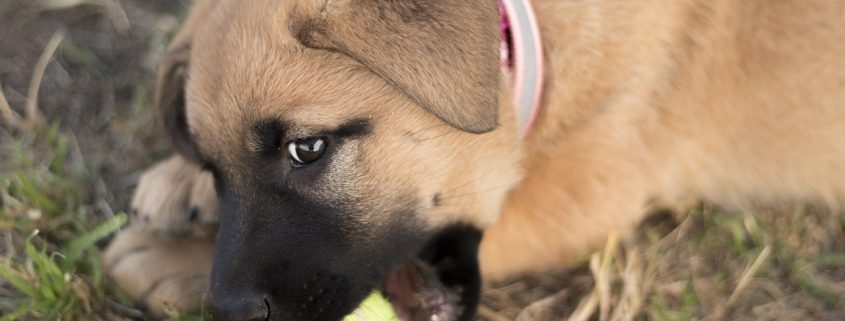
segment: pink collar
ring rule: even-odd
[[[514,104],[520,137],[525,138],[530,131],[536,119],[539,110],[544,78],[543,51],[539,30],[534,11],[529,0],[498,0],[500,15],[502,40],[501,51],[501,64],[506,73],[514,75]]]

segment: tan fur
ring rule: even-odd
[[[690,196],[728,206],[740,206],[754,202],[818,202],[837,207],[845,196],[845,104],[845,43],[836,40],[845,38],[845,4],[833,1],[651,1],[647,3],[618,1],[535,1],[547,48],[549,84],[545,92],[543,114],[535,132],[527,144],[527,175],[505,206],[500,222],[487,232],[482,248],[482,264],[487,275],[500,276],[530,270],[547,270],[570,262],[602,243],[609,230],[623,233],[639,220],[650,200],[671,200]]]
[[[443,191],[441,208],[426,208],[429,228],[460,219],[489,227],[482,244],[481,259],[485,276],[499,277],[521,272],[551,270],[570,263],[602,243],[611,230],[623,233],[636,223],[652,201],[670,202],[678,197],[693,197],[731,207],[756,202],[815,202],[836,207],[845,199],[845,44],[845,3],[837,1],[761,0],[737,1],[726,0],[644,1],[598,0],[534,0],[544,42],[547,68],[542,113],[529,139],[517,141],[507,82],[501,86],[498,130],[479,135],[464,133],[449,127],[386,81],[342,53],[301,48],[283,25],[290,8],[261,1],[200,1],[174,45],[193,40],[187,114],[202,152],[224,160],[233,157],[245,121],[263,117],[293,119],[302,135],[359,116],[374,121],[377,134],[344,152],[363,159],[363,163],[348,160],[330,181],[379,201],[361,200],[361,206],[373,209],[372,224],[385,220],[386,209],[399,200],[396,190],[428,197]],[[408,191],[404,179],[411,179],[420,190]],[[173,193],[159,199],[164,204],[182,193]],[[174,180],[157,188],[177,187]],[[279,72],[289,76],[278,81]]]
[[[121,232],[112,242],[104,255],[103,262],[109,274],[127,294],[159,316],[163,316],[165,311],[194,311],[210,302],[208,291],[214,244],[213,239],[197,239],[175,240],[157,238],[136,228],[132,227]]]
[[[133,224],[143,230],[164,238],[177,238],[189,235],[202,238],[209,237],[215,233],[217,219],[219,215],[219,210],[213,184],[213,178],[208,172],[204,172],[194,164],[186,161],[181,157],[172,157],[148,170],[140,179],[139,184],[131,203]]]
[[[344,146],[340,158],[318,184],[328,198],[349,195],[372,215],[389,215],[406,196],[428,200],[439,192],[444,200],[460,200],[435,210],[426,204],[419,204],[432,222],[429,226],[439,226],[441,222],[459,219],[486,226],[494,220],[508,188],[518,180],[518,153],[513,152],[518,144],[510,108],[499,108],[505,125],[485,135],[465,133],[445,125],[433,114],[415,104],[415,98],[395,89],[391,80],[381,77],[348,56],[334,51],[307,48],[285,29],[278,34],[256,35],[255,30],[270,30],[296,23],[304,17],[322,14],[318,6],[313,13],[291,3],[261,6],[247,6],[234,2],[219,2],[212,15],[219,14],[227,19],[211,19],[193,39],[191,59],[191,80],[187,85],[188,120],[201,153],[222,167],[238,167],[240,154],[254,149],[255,142],[247,138],[246,150],[243,143],[244,137],[250,137],[251,125],[266,119],[279,119],[292,123],[291,136],[306,137],[356,118],[369,119],[374,125],[374,136]],[[390,221],[388,217],[372,217],[371,222]],[[439,93],[426,90],[416,94],[434,96]],[[225,55],[221,55],[221,48],[234,48]],[[455,213],[463,216],[452,219],[445,217]],[[461,164],[479,164],[469,169]],[[278,7],[276,12],[267,7]]]

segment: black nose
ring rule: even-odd
[[[213,320],[217,321],[264,321],[269,320],[270,313],[268,304],[266,300],[265,296],[259,294],[245,293],[232,293],[231,295],[227,295],[219,300],[213,298],[214,304]]]

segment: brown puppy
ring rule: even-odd
[[[751,201],[810,201],[836,206],[845,198],[845,41],[845,3],[838,1],[703,1],[535,0],[547,68],[543,107],[535,129],[524,142],[517,139],[508,77],[498,74],[495,1],[389,1],[355,0],[319,1],[199,0],[173,46],[160,76],[158,101],[171,123],[179,156],[162,167],[209,168],[222,200],[212,285],[217,320],[334,320],[349,312],[372,288],[384,285],[386,292],[400,298],[409,291],[395,284],[412,261],[434,268],[443,287],[460,298],[429,309],[448,310],[447,319],[471,318],[477,294],[476,253],[481,230],[485,230],[478,255],[485,276],[498,277],[520,272],[552,269],[570,263],[602,242],[610,231],[626,231],[653,201],[692,197],[735,207]],[[123,287],[155,310],[164,302],[200,302],[190,297],[209,280],[192,276],[210,270],[211,241],[198,239],[194,251],[163,247],[151,233],[146,238],[128,230],[110,248],[105,261]],[[134,203],[154,232],[191,230],[190,217],[213,218],[216,205],[210,184],[191,184],[161,168],[142,180]],[[166,260],[173,252],[198,261],[178,271],[162,271],[161,265],[188,264]],[[401,315],[413,319],[413,309],[394,302]],[[194,206],[210,209],[190,216]]]

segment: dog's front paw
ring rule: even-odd
[[[176,155],[172,157],[156,165],[143,174],[132,201],[133,224],[137,226],[142,230],[166,238],[207,237],[215,232],[219,211],[212,174]]]
[[[148,309],[155,317],[162,317],[175,312],[181,314],[195,312],[210,305],[209,285],[213,253],[213,239],[160,239],[131,226],[117,235],[103,255],[103,264],[111,277],[131,298]]]

